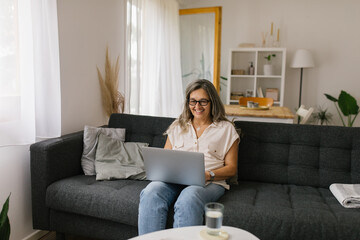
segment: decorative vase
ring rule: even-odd
[[[271,64],[265,64],[263,68],[265,69],[263,69],[264,71],[264,75],[273,75],[273,65]]]

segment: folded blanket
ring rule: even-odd
[[[360,184],[341,184],[335,183],[330,185],[329,189],[340,203],[340,204],[346,208],[360,208]]]

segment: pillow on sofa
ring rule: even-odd
[[[126,179],[133,179],[144,180],[146,177],[145,171],[144,162],[141,152],[141,147],[146,147],[149,143],[125,142],[115,139],[109,137],[101,133],[99,136],[99,140],[97,148],[95,162],[96,176],[96,180]]]
[[[126,129],[120,128],[102,128],[87,126],[85,126],[84,131],[84,135],[83,142],[84,144],[83,148],[83,152],[81,160],[81,165],[85,175],[94,175],[96,174],[95,169],[95,160],[96,150],[98,142],[98,137],[100,133],[102,133],[112,138],[113,138],[117,139],[121,141],[125,141],[125,137]]]

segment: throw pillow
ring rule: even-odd
[[[87,126],[86,125],[84,129],[83,148],[83,152],[81,160],[81,165],[85,175],[94,175],[96,174],[95,169],[95,162],[96,150],[98,142],[98,138],[101,133],[102,133],[112,138],[117,139],[121,141],[125,141],[125,137],[126,129],[120,128],[102,128]]]
[[[96,180],[128,179],[133,179],[144,180],[146,177],[145,171],[144,162],[141,152],[141,147],[145,147],[149,145],[147,143],[127,142],[123,142],[109,137],[103,134],[100,134],[96,154],[95,162],[96,176]]]

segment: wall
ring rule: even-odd
[[[106,124],[107,120],[102,109],[100,87],[96,67],[98,66],[104,76],[105,54],[107,44],[109,48],[109,54],[113,64],[115,63],[117,56],[120,56],[120,73],[124,73],[124,52],[122,51],[124,42],[123,23],[126,21],[125,16],[124,0],[62,0],[58,2],[58,18],[59,30],[61,77],[62,113],[62,132],[63,134],[83,129],[85,124],[96,126]],[[121,89],[125,88],[122,84]]]
[[[110,56],[114,61],[120,54],[121,74],[123,70],[123,61],[124,57],[122,52],[124,41],[123,28],[122,24],[125,20],[124,7],[125,0],[59,0],[58,5],[58,14],[61,74],[62,120],[62,134],[83,129],[86,123],[93,126],[105,124],[106,120],[102,111],[99,84],[96,69],[96,65],[104,73],[105,51],[108,43]],[[11,240],[28,239],[36,239],[40,237],[32,227],[29,145],[25,146],[0,147],[0,206],[4,203],[9,193],[11,192],[10,202],[9,217],[11,224]],[[124,88],[123,81],[120,87]]]
[[[182,8],[189,8],[215,6],[223,6],[222,11],[221,76],[227,76],[228,52],[230,48],[236,48],[241,43],[252,42],[261,47],[261,31],[270,31],[271,22],[280,27],[280,33],[281,47],[287,47],[287,62],[284,105],[288,107],[294,112],[298,104],[300,73],[300,69],[289,68],[291,59],[296,49],[305,48],[312,52],[316,66],[311,69],[304,69],[303,81],[302,102],[307,107],[320,105],[328,108],[333,115],[335,124],[340,125],[341,123],[333,103],[325,99],[324,92],[337,97],[341,90],[345,90],[356,98],[360,106],[360,69],[357,65],[360,54],[360,31],[358,27],[360,16],[358,12],[360,8],[360,2],[355,0],[348,0],[344,2],[333,0],[320,0],[316,1],[308,0],[301,1],[273,0],[269,1],[263,0],[209,0],[205,1],[197,0],[179,0]],[[356,121],[356,126],[360,126],[360,116]]]
[[[0,147],[0,194],[0,209],[10,193],[11,193],[8,214],[11,225],[11,240],[18,240],[23,238],[32,232],[32,226],[30,182],[30,166],[28,146],[12,146],[8,147]]]

